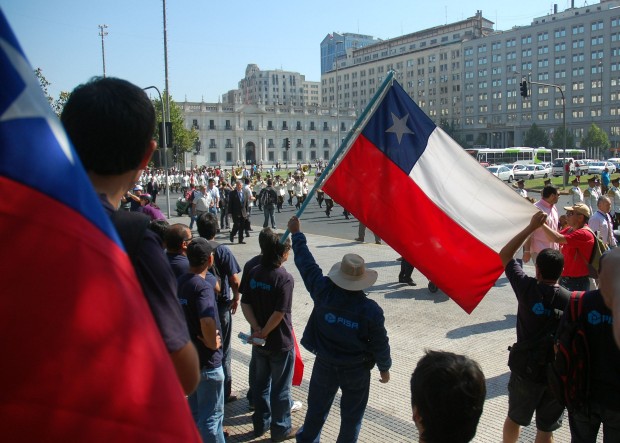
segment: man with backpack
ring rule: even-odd
[[[517,251],[532,233],[545,224],[547,216],[544,212],[537,212],[532,218],[528,226],[520,232],[503,247],[499,254],[507,277],[515,293],[518,302],[516,331],[518,341],[511,347],[508,364],[511,370],[508,387],[509,403],[508,415],[503,426],[503,443],[518,442],[520,426],[529,426],[535,410],[537,434],[536,443],[553,442],[553,432],[561,426],[564,406],[559,403],[547,387],[546,368],[553,358],[553,337],[559,322],[559,312],[563,310],[569,298],[569,292],[557,285],[565,262],[559,250],[547,248],[538,253],[535,264],[536,278],[527,276],[518,261],[513,258]]]
[[[574,293],[569,306],[564,312],[558,334],[558,352],[556,359],[562,359],[561,365],[554,364],[560,375],[566,376],[560,386],[564,393],[565,403],[568,410],[572,443],[595,443],[602,423],[604,442],[620,442],[620,352],[614,340],[613,325],[613,294],[599,290],[594,290],[584,293]],[[601,269],[615,264],[613,259],[607,263],[607,253],[601,261]],[[562,372],[562,368],[574,368],[574,370]],[[608,288],[603,284],[603,290]],[[579,349],[577,353],[572,349]]]
[[[271,222],[271,228],[276,229],[275,219],[274,214],[278,198],[278,194],[273,186],[273,182],[271,178],[267,180],[267,186],[260,191],[258,198],[259,201],[264,213],[264,221],[263,228],[269,227],[268,223]]]
[[[559,283],[565,288],[572,291],[584,291],[589,289],[590,283],[590,272],[589,268],[595,243],[595,236],[587,226],[588,221],[591,215],[590,209],[585,203],[578,203],[571,207],[565,207],[569,227],[559,232],[554,231],[546,225],[541,226],[550,241],[560,244],[560,249],[564,257],[564,269]]]

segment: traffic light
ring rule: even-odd
[[[524,98],[528,97],[528,87],[527,82],[528,81],[524,80],[520,83],[520,95]]]
[[[291,147],[290,138],[285,138],[285,149],[288,151],[290,148]]]

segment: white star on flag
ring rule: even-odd
[[[397,137],[399,145],[404,134],[415,134],[407,127],[406,123],[409,117],[409,114],[407,114],[403,117],[399,118],[393,113],[391,113],[393,122],[393,126],[386,130],[386,132],[390,132],[395,134]]]
[[[12,46],[5,39],[0,39],[0,49],[4,51],[25,84],[25,88],[15,100],[0,117],[0,122],[18,119],[33,118],[41,118],[46,121],[65,155],[72,164],[74,163],[73,156],[70,147],[69,141],[63,128],[59,121],[53,113],[49,105],[43,95],[39,84],[27,60]]]

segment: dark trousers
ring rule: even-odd
[[[590,406],[590,414],[583,413],[578,411],[569,414],[569,422],[571,434],[571,441],[574,443],[595,443],[601,426],[603,426],[603,443],[614,443],[620,441],[620,412],[607,409],[593,402]]]
[[[414,267],[403,258],[401,262],[401,266],[399,276],[399,280],[410,280],[414,269]]]
[[[233,216],[233,227],[230,233],[231,242],[233,241],[236,234],[238,233],[238,241],[241,242],[243,238],[244,231],[246,227],[246,220],[243,216],[239,215],[240,216]]]
[[[332,199],[325,199],[326,209],[326,215],[329,217],[334,204]]]
[[[297,442],[312,442],[319,441],[321,430],[327,418],[338,389],[342,391],[340,403],[341,424],[337,443],[348,443],[356,442],[361,428],[362,419],[368,402],[370,379],[370,370],[362,365],[358,365],[345,367],[331,364],[318,357],[315,361],[311,377],[308,395],[308,408],[304,423],[297,436]]]

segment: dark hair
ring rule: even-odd
[[[103,175],[119,175],[138,167],[143,159],[153,137],[155,126],[155,111],[152,103],[143,90],[127,81],[109,77],[105,78],[95,77],[85,84],[80,85],[73,90],[62,112],[61,120],[86,170]]]
[[[267,186],[272,186],[273,184],[273,183],[272,179],[268,179],[267,182]]]
[[[558,250],[547,248],[539,252],[536,261],[536,265],[543,279],[548,280],[558,280],[561,276],[564,265],[564,258],[562,253]]]
[[[269,246],[271,238],[274,234],[270,227],[266,227],[268,228],[263,228],[260,232],[258,238],[259,247],[260,247],[262,253],[264,253],[264,250]]]
[[[170,227],[165,238],[166,244],[168,251],[177,253],[181,250],[183,242],[187,240],[187,232],[189,228],[186,224],[178,223],[170,226]]]
[[[551,195],[555,195],[558,194],[558,191],[556,187],[549,185],[548,185],[544,187],[541,194],[542,198],[547,198],[551,196]]]
[[[149,229],[156,233],[161,241],[162,245],[167,247],[166,237],[170,226],[167,220],[152,220],[149,225]]]
[[[284,243],[280,242],[280,235],[272,232],[271,236],[267,237],[265,240],[265,247],[261,247],[262,256],[261,260],[261,264],[268,267],[273,267],[275,268],[281,266],[284,261],[284,256],[291,248],[290,238],[287,238]]]
[[[217,219],[215,215],[211,213],[205,212],[199,216],[196,222],[198,232],[200,236],[210,240],[214,238],[217,232],[217,228],[218,224]]]
[[[243,183],[247,185],[250,184],[250,179],[248,178],[244,178]]]
[[[463,443],[471,441],[475,435],[478,423],[483,410],[484,401],[486,396],[486,388],[484,375],[479,365],[473,360],[463,355],[440,351],[426,351],[426,355],[419,361],[412,375],[410,383],[412,407],[415,406],[422,421],[421,439],[428,443]]]

